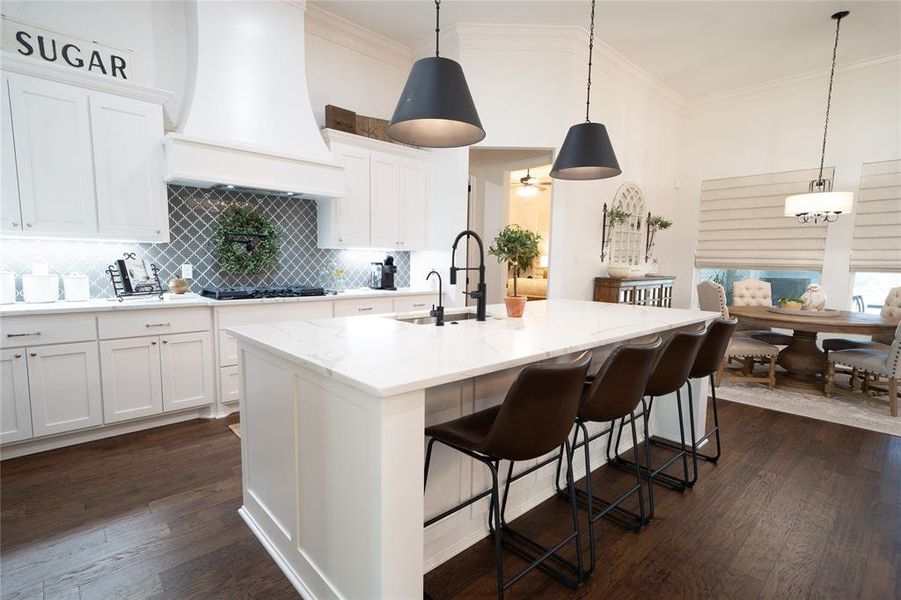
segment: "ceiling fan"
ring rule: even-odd
[[[542,180],[536,177],[530,175],[530,169],[527,169],[527,172],[525,176],[519,179],[519,185],[518,194],[522,196],[532,196],[537,194],[546,190],[548,185],[552,185],[550,179]]]

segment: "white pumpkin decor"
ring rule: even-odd
[[[820,285],[816,284],[810,284],[807,287],[801,297],[803,310],[821,311],[825,309],[827,298],[826,293]]]

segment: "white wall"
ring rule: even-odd
[[[92,40],[105,45],[133,50],[134,54],[132,75],[135,82],[168,90],[173,94],[165,106],[166,115],[171,125],[178,122],[185,87],[186,65],[185,3],[181,1],[168,1],[136,0],[127,2],[112,0],[91,0],[39,1],[3,0],[2,8],[4,15],[46,28]]]
[[[700,181],[707,179],[818,167],[824,120],[827,73],[759,87],[737,94],[713,98],[688,108],[685,129],[691,146],[682,187],[687,189],[694,230],[697,226]],[[857,192],[861,163],[901,158],[901,57],[897,56],[837,72],[829,126],[826,166],[835,165],[834,189]],[[844,309],[850,307],[852,280],[848,267],[854,216],[848,215],[829,225],[822,277],[822,283],[829,297],[829,306]]]

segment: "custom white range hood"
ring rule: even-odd
[[[305,3],[288,1],[194,1],[187,8],[188,54],[190,59],[186,104],[189,108],[176,131],[165,137],[166,177],[167,182],[204,187],[222,185],[292,193],[309,197],[337,197],[344,193],[343,170],[334,161],[320,134],[312,112],[306,83],[304,33]]]

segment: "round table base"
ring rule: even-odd
[[[813,380],[818,375],[822,375],[826,369],[826,354],[816,346],[817,333],[795,330],[790,344],[780,351],[776,362],[794,376]]]

